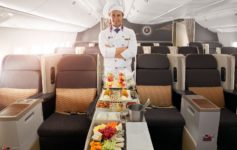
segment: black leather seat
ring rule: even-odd
[[[146,43],[142,43],[139,45],[144,46],[154,46],[154,44],[149,42],[144,42]]]
[[[218,42],[214,42],[208,41],[210,42],[204,42],[208,44],[209,44],[209,54],[216,54],[216,49],[217,47],[221,48],[222,46],[222,44]]]
[[[85,145],[85,141],[90,125],[91,121],[90,120],[87,116],[86,114],[78,115],[67,115],[58,113],[54,113],[41,125],[38,131],[40,142],[40,149],[43,150],[53,150],[74,149],[83,149],[84,145]]]
[[[183,47],[178,47],[178,54],[188,55],[189,54],[198,54],[198,50],[197,47],[185,46]]]
[[[237,54],[237,48],[235,47],[222,47],[221,49],[221,53],[224,54]]]
[[[151,49],[151,53],[165,54],[169,54],[170,52],[169,48],[166,46],[152,46]]]
[[[204,54],[205,52],[203,46],[201,42],[191,42],[190,41],[189,46],[196,47],[198,48],[199,54]]]
[[[138,46],[137,51],[137,55],[142,54],[144,54],[143,47],[142,46]]]
[[[159,46],[173,46],[173,43],[171,42],[159,42]]]
[[[170,66],[169,61],[166,55],[154,54],[145,54],[141,55],[138,55],[137,60],[137,74],[136,78],[138,94],[142,104],[149,98],[151,99],[151,103],[159,108],[148,109],[145,114],[145,116],[153,143],[154,149],[165,150],[182,150],[182,140],[183,128],[185,123],[183,118],[176,108],[173,105],[173,99],[172,94],[173,96],[172,83],[172,76],[171,72],[169,68]]]
[[[217,68],[217,62],[213,55],[188,55],[186,58],[186,86],[187,90],[191,91],[196,94],[202,95],[207,98],[215,104],[220,107],[221,107],[220,120],[218,138],[218,149],[223,150],[233,150],[237,149],[237,141],[236,143],[237,135],[237,117],[235,113],[237,104],[236,99],[237,99],[237,95],[229,92],[225,92],[221,86],[220,74]]]
[[[8,55],[4,57],[2,64],[2,69],[0,81],[0,107],[4,108],[13,102],[19,99],[23,99],[31,97],[36,95],[42,91],[41,69],[40,58],[41,57],[30,55]]]
[[[34,98],[35,98],[43,99],[43,115],[44,119],[46,118],[53,112],[54,108],[53,106],[54,102],[53,100],[54,94],[51,93],[47,94],[43,94],[42,91],[41,65],[40,56],[30,55],[8,55],[4,57],[2,65],[2,70],[0,82],[0,109],[2,109],[9,105],[11,103],[19,99]]]
[[[52,150],[75,149],[83,149],[88,131],[90,126],[91,120],[89,119],[90,115],[88,110],[90,107],[94,110],[94,105],[96,101],[97,73],[97,68],[96,61],[95,57],[88,55],[64,55],[60,61],[58,65],[58,72],[56,82],[56,112],[49,117],[40,127],[38,131],[41,150]]]
[[[184,121],[182,116],[181,115],[177,115],[177,110],[172,108],[170,109],[160,107],[162,108],[157,109],[153,109],[147,110],[146,115],[146,120],[149,121],[149,126],[154,128],[159,127],[168,127],[172,128],[172,127],[176,128],[178,125],[178,127],[182,127],[184,125]],[[164,134],[166,134],[166,131],[164,131]],[[158,115],[153,115],[155,114],[160,114]]]

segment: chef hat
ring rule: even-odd
[[[116,3],[113,3],[109,2],[111,3],[106,3],[106,5],[104,7],[103,11],[103,15],[105,18],[109,18],[109,13],[110,13],[115,10],[121,11],[123,14],[124,11],[122,6]]]

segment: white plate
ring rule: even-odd
[[[133,100],[131,97],[130,90],[127,90],[128,94],[128,97],[123,96],[119,98],[120,103],[121,102],[125,102]],[[99,99],[99,100],[104,101],[112,101],[111,97],[107,95],[104,95],[105,90],[103,90],[101,95]]]

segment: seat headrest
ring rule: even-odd
[[[63,56],[60,61],[58,65],[58,70],[61,71],[95,71],[97,68],[96,61],[94,57],[89,55],[84,54],[82,55],[63,55]]]
[[[190,46],[184,47],[186,46],[182,47],[178,47],[178,54],[183,54],[185,55],[190,54],[198,54],[198,50],[197,47]]]
[[[221,49],[221,53],[224,54],[237,54],[237,48],[235,47],[222,47]]]
[[[137,64],[137,68],[144,69],[165,69],[169,68],[170,64],[169,65],[169,61],[166,55],[158,54],[140,54],[142,55],[138,55]]]
[[[216,69],[217,67],[217,62],[214,56],[205,54],[191,54],[186,56],[186,68],[189,69]]]
[[[173,43],[171,42],[159,42],[159,45],[162,46],[173,46]]]
[[[31,55],[8,55],[4,57],[2,65],[3,70],[41,70],[40,58],[39,56]]]
[[[154,46],[154,44],[152,43],[146,42],[148,43],[142,43],[139,45],[144,46]]]
[[[211,48],[222,47],[222,44],[218,42],[208,41],[209,42],[204,42],[208,44],[209,44],[209,48]]]
[[[190,41],[189,46],[198,46],[202,47],[202,43],[200,42],[191,42]]]
[[[151,49],[151,53],[155,53],[164,54],[169,54],[170,52],[169,48],[166,46],[152,46]]]

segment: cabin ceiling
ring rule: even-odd
[[[111,0],[0,0],[0,27],[8,27],[19,28],[36,29],[74,32],[80,32],[92,27],[97,24],[102,16],[103,7],[107,1],[113,1]],[[187,18],[193,18],[201,25],[215,32],[237,32],[237,0],[164,0],[113,0],[125,7],[125,17],[129,22],[141,24],[157,24],[176,19]]]

